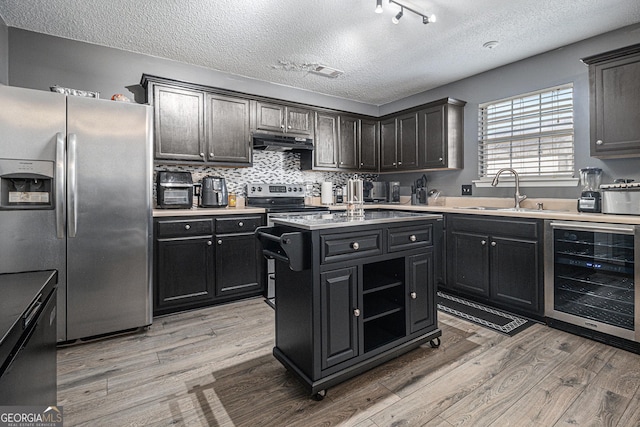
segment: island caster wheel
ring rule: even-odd
[[[430,346],[433,348],[438,348],[440,346],[441,342],[440,337],[433,339],[430,342]]]
[[[322,401],[325,397],[327,392],[325,391],[327,390],[320,390],[320,391],[316,393],[312,396],[313,400],[318,401]]]

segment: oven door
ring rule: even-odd
[[[632,225],[563,221],[545,221],[545,316],[591,330],[633,341],[640,342],[640,271],[634,267],[640,259],[640,227]]]

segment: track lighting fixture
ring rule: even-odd
[[[382,4],[382,0],[377,0],[377,6],[376,4],[375,12],[379,14],[383,12]]]
[[[398,24],[404,13],[405,8],[406,9],[415,14],[422,17],[422,21],[424,25],[431,23],[436,22],[436,17],[434,14],[428,15],[413,8],[413,6],[409,6],[401,0],[389,0],[389,3],[393,3],[400,6],[400,10],[392,19],[393,24]],[[376,0],[376,4],[375,13],[383,13],[382,4],[382,0]]]
[[[404,8],[402,6],[400,12],[392,18],[392,23],[394,24],[398,24],[400,19],[402,18],[403,14],[403,12]]]

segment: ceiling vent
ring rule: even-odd
[[[337,69],[322,65],[317,65],[316,67],[309,70],[310,72],[327,77],[332,78],[336,78],[345,73],[342,71]]]

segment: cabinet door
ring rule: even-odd
[[[285,128],[285,107],[280,105],[260,102],[256,102],[256,126],[257,130],[264,130],[274,132],[283,132]]]
[[[397,143],[396,118],[383,121],[380,124],[380,145],[381,149],[380,168],[382,170],[395,170],[397,167]]]
[[[204,161],[205,140],[204,117],[204,92],[190,90],[161,85],[153,85],[155,152],[155,159],[163,159],[197,161]]]
[[[489,274],[488,245],[489,237],[486,235],[452,231],[447,234],[447,242],[448,286],[455,289],[487,297],[489,296]]]
[[[591,90],[591,156],[606,158],[631,156],[632,157],[640,156],[640,91],[640,53],[632,56],[620,58],[616,60],[590,66]]]
[[[397,161],[398,169],[413,169],[417,168],[418,154],[418,128],[417,113],[410,113],[397,118],[397,129],[398,141],[397,145],[398,149]]]
[[[263,258],[254,234],[244,235],[216,236],[216,256],[215,261],[216,267],[215,294],[217,298],[228,296],[233,296],[254,293],[261,293],[263,289]]]
[[[446,167],[446,148],[445,115],[446,107],[443,105],[431,108],[418,112],[419,126],[418,132],[419,168],[439,168]]]
[[[195,237],[190,238],[158,239],[156,247],[155,297],[154,314],[160,314],[175,311],[175,308],[187,308],[191,306],[203,305],[214,300],[214,251],[211,237]]]
[[[358,136],[358,125],[359,120],[355,118],[346,116],[339,116],[339,167],[347,169],[358,169],[358,152],[357,148]]]
[[[363,171],[378,171],[378,144],[379,140],[378,129],[378,122],[371,120],[360,120],[359,139],[358,149],[359,151],[359,169]]]
[[[325,369],[352,358],[358,355],[358,327],[359,313],[354,311],[360,307],[357,298],[357,267],[350,267],[321,274],[320,283],[321,331],[321,368]]]
[[[314,152],[315,166],[322,168],[337,168],[338,127],[338,117],[335,115],[317,112],[315,122],[315,131]]]
[[[208,150],[207,161],[241,164],[249,164],[251,160],[251,145],[249,115],[249,101],[244,99],[228,97],[217,95],[207,95],[207,136]]]
[[[541,315],[541,302],[539,296],[539,290],[542,285],[540,268],[539,245],[537,241],[521,240],[505,238],[491,237],[490,248],[490,263],[491,299]]]
[[[408,302],[409,332],[413,333],[419,330],[435,326],[435,308],[436,310],[435,295],[434,266],[434,255],[432,251],[427,254],[415,255],[407,258],[408,270]]]
[[[286,132],[288,133],[309,136],[313,133],[312,111],[308,109],[293,107],[286,107]]]

